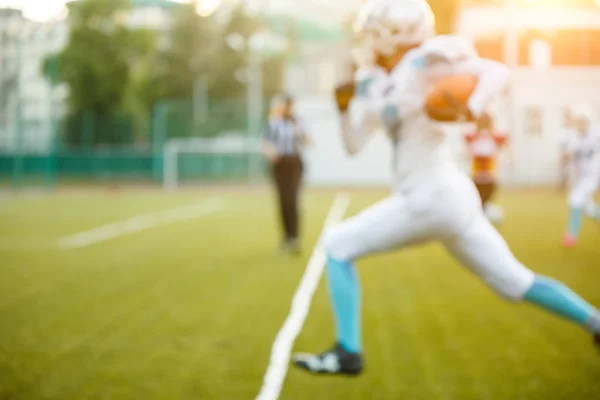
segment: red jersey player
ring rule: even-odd
[[[494,129],[492,118],[488,115],[478,121],[477,127],[476,131],[469,134],[465,137],[470,155],[472,159],[472,178],[479,192],[483,206],[490,219],[498,220],[502,218],[500,209],[495,209],[489,202],[497,188],[497,159],[502,149],[508,146],[508,137],[504,134],[499,132]]]

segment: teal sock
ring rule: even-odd
[[[599,311],[563,284],[557,281],[547,277],[537,275],[533,284],[524,297],[528,302],[535,304],[553,313],[563,317],[575,323],[586,327],[595,333],[600,331],[599,320]]]
[[[327,267],[327,276],[329,292],[333,310],[336,328],[338,343],[347,351],[351,353],[357,353],[361,351],[361,317],[360,313],[361,301],[361,296],[360,287],[354,265],[348,261],[342,261],[329,257]]]
[[[582,221],[583,217],[581,208],[572,207],[570,213],[570,217],[568,229],[569,234],[574,238],[578,237],[581,229]]]

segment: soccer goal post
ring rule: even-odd
[[[229,136],[231,137],[209,138],[185,138],[171,139],[166,142],[163,151],[163,186],[165,190],[175,190],[180,186],[181,180],[181,161],[183,157],[195,156],[199,157],[216,156],[235,156],[247,160],[247,164],[244,164],[245,172],[248,182],[252,182],[260,173],[261,169],[260,153],[262,140],[255,138],[249,138],[241,136]]]

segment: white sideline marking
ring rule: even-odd
[[[118,222],[107,224],[100,227],[61,238],[58,243],[60,250],[69,250],[88,246],[119,237],[124,235],[131,234],[159,226],[171,224],[180,221],[189,220],[203,216],[212,214],[218,211],[222,208],[222,203],[220,198],[212,198],[200,203],[195,204],[151,214],[140,215]]]
[[[301,330],[309,310],[312,298],[322,275],[326,262],[326,255],[318,240],[299,286],[294,295],[290,312],[274,341],[271,353],[270,362],[263,380],[263,384],[256,400],[276,400],[279,396],[287,373],[292,347]],[[334,200],[324,225],[324,230],[342,219],[350,201],[350,196],[345,193],[339,193]]]

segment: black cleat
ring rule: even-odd
[[[596,345],[600,348],[600,332],[596,333],[595,333],[594,337],[594,341]]]
[[[355,376],[360,374],[363,369],[363,356],[359,353],[350,353],[346,351],[337,343],[334,348],[322,354],[314,354],[298,353],[293,356],[293,361],[296,366],[312,373],[319,374],[344,375]]]

